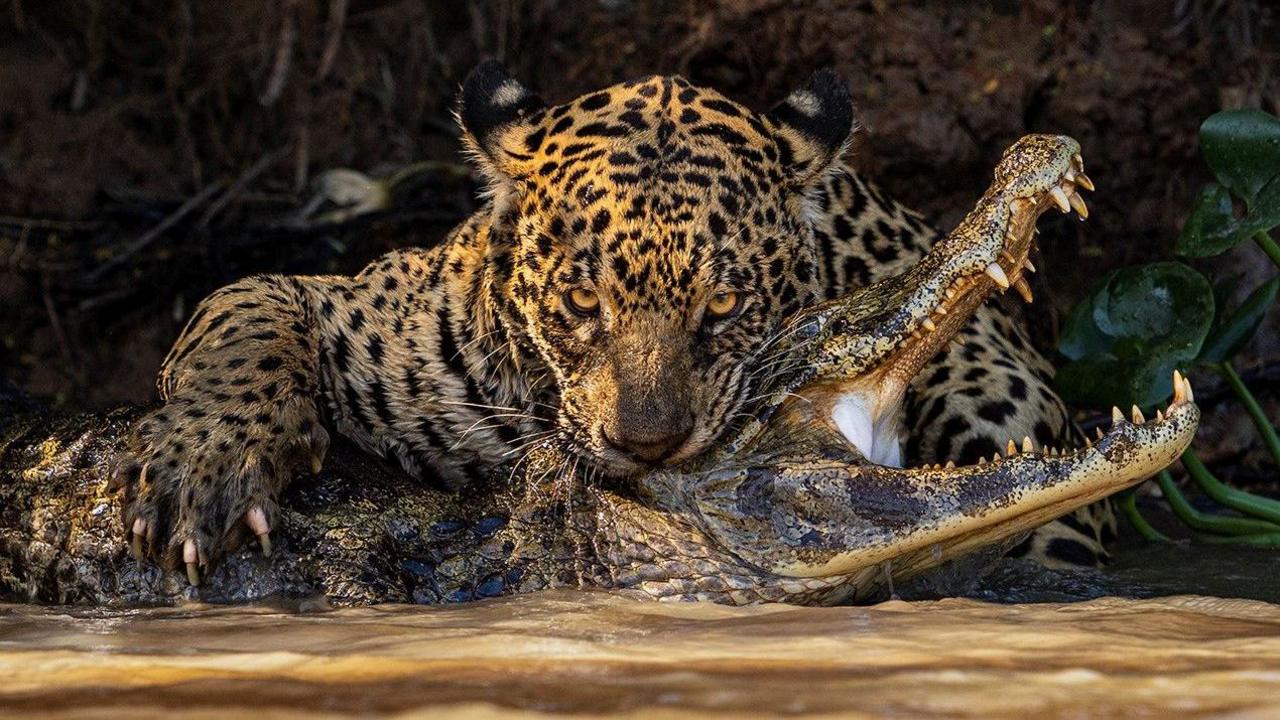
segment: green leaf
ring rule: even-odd
[[[1253,337],[1265,314],[1274,301],[1280,286],[1280,277],[1272,280],[1255,289],[1234,312],[1217,321],[1203,344],[1198,358],[1201,363],[1215,364],[1231,359]]]
[[[1069,315],[1058,350],[1071,361],[1060,369],[1055,383],[1068,401],[1081,405],[1108,406],[1115,404],[1154,405],[1169,394],[1171,370],[1191,363],[1197,356],[1214,319],[1214,298],[1207,279],[1182,263],[1164,262],[1121,269],[1108,274]]]
[[[1250,234],[1257,231],[1267,232],[1280,225],[1280,175],[1276,176],[1259,191],[1250,207],[1242,226],[1246,228]]]
[[[1233,201],[1227,189],[1212,183],[1202,189],[1175,245],[1175,252],[1186,257],[1208,257],[1217,255],[1252,237],[1257,231],[1266,232],[1280,225],[1280,176],[1263,186],[1256,196],[1246,216],[1237,220],[1233,215]]]
[[[1249,234],[1241,232],[1238,221],[1233,217],[1233,202],[1227,189],[1217,184],[1209,184],[1200,191],[1190,214],[1175,244],[1175,251],[1180,255],[1188,257],[1208,257],[1220,254],[1247,238]]]
[[[1200,144],[1203,155],[1220,183],[1252,207],[1260,190],[1280,173],[1280,119],[1259,110],[1232,110],[1216,113],[1205,120],[1200,129]]]

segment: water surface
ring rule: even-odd
[[[257,717],[333,717],[375,714],[519,718],[554,713],[689,717],[771,714],[928,717],[1089,717],[1120,714],[1147,717],[1280,717],[1280,606],[1258,601],[1191,596],[1145,599],[1106,598],[1073,603],[999,604],[969,599],[915,602],[892,601],[869,607],[803,608],[781,605],[734,608],[714,605],[645,603],[596,592],[559,591],[458,606],[395,606],[315,612],[294,608],[193,606],[126,611],[0,606],[0,716],[136,717],[172,710],[223,718],[235,710]]]

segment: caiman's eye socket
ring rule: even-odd
[[[591,317],[598,313],[600,304],[598,295],[592,289],[584,287],[575,287],[564,294],[564,303],[571,312],[581,317]]]
[[[721,291],[714,294],[708,302],[706,310],[707,319],[711,321],[718,321],[728,319],[737,315],[743,306],[743,299],[740,293],[732,291]]]

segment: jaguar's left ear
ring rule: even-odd
[[[542,99],[509,74],[505,67],[496,60],[486,60],[472,70],[463,85],[458,104],[457,117],[463,133],[464,141],[484,173],[494,181],[500,181],[502,176],[519,177],[533,160],[533,148],[529,148],[528,137],[534,132],[533,121],[546,106]]]
[[[806,185],[815,181],[838,160],[849,142],[855,129],[853,103],[843,78],[830,68],[813,73],[804,85],[795,90],[765,115],[772,122],[782,161],[798,184]]]

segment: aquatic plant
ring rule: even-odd
[[[1171,392],[1166,384],[1172,368],[1200,367],[1221,375],[1250,417],[1272,459],[1280,466],[1280,435],[1234,366],[1233,359],[1253,336],[1280,289],[1280,277],[1275,277],[1257,287],[1233,309],[1227,305],[1238,280],[1220,277],[1216,283],[1181,261],[1164,261],[1119,269],[1106,275],[1070,313],[1057,349],[1065,359],[1055,381],[1064,399],[1079,406],[1105,406],[1119,400],[1138,413],[1160,406]],[[1256,109],[1215,113],[1200,126],[1200,151],[1217,180],[1201,189],[1174,249],[1183,258],[1204,258],[1218,255],[1252,239],[1280,269],[1280,250],[1269,231],[1280,226],[1280,119]],[[1197,512],[1178,487],[1167,469],[1155,478],[1175,515],[1205,540],[1280,547],[1280,502],[1228,486],[1210,472],[1191,447],[1182,455],[1182,464],[1195,485],[1211,500],[1243,517]],[[1141,517],[1131,491],[1120,497],[1120,506],[1133,525],[1148,539],[1168,540]]]

